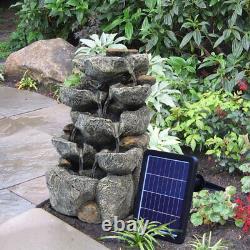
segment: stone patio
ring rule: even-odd
[[[0,245],[2,250],[65,250],[108,250],[108,249],[96,241],[57,218],[41,209],[32,209],[4,223],[0,227]]]
[[[51,99],[33,92],[19,90],[2,86],[0,89],[0,224],[13,217],[37,205],[48,198],[48,192],[45,181],[44,175],[47,169],[58,163],[58,155],[51,143],[51,137],[61,130],[65,124],[70,123],[69,109],[65,106]]]

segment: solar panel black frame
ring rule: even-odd
[[[146,177],[146,168],[149,155],[150,156],[154,156],[172,160],[183,161],[189,163],[189,169],[187,177],[186,187],[183,204],[182,213],[180,220],[180,227],[177,232],[175,232],[176,237],[174,238],[167,236],[161,239],[177,244],[182,244],[185,239],[187,226],[189,218],[192,199],[195,182],[196,174],[198,166],[198,161],[196,157],[175,154],[171,153],[163,152],[152,150],[147,150],[144,154],[143,158],[138,191],[135,204],[134,218],[138,219],[140,208],[140,204],[141,198],[143,194],[143,184]]]

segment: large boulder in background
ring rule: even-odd
[[[33,79],[45,84],[52,83],[63,83],[66,77],[68,77],[72,72],[73,65],[72,62],[73,56],[74,58],[75,47],[70,44],[64,40],[60,38],[45,40],[41,40],[33,43],[26,47],[18,51],[11,54],[7,59],[5,65],[5,75],[9,78],[13,78],[18,79],[22,78],[25,71],[28,71],[33,78]]]

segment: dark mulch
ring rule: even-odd
[[[236,228],[233,222],[228,222],[223,226],[216,226],[212,227],[206,226],[194,227],[189,223],[187,231],[187,236],[184,244],[180,245],[175,245],[167,242],[161,241],[162,248],[156,248],[159,249],[164,249],[168,250],[173,249],[190,249],[187,244],[189,242],[193,239],[193,235],[201,235],[204,233],[209,233],[211,230],[213,234],[213,240],[217,241],[222,238],[227,242],[229,249],[235,249],[246,250],[250,248],[250,239],[249,235],[245,234],[238,228]],[[207,157],[201,155],[197,155],[200,161],[199,168],[198,172],[202,174],[206,179],[206,180],[225,187],[229,185],[236,186],[239,191],[240,189],[240,176],[234,175],[230,175],[226,172],[220,172],[215,168],[213,166],[213,162],[208,161]],[[103,232],[100,225],[93,225],[85,223],[81,221],[74,217],[69,217],[58,213],[52,209],[50,204],[51,203],[47,202],[41,206],[42,208],[79,230],[95,239],[108,234]],[[100,242],[112,250],[121,250],[126,249],[124,245],[116,241],[107,241],[103,242]]]

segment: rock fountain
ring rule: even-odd
[[[62,136],[53,138],[52,142],[61,157],[58,165],[47,172],[46,177],[50,195],[50,201],[53,208],[60,213],[71,216],[76,216],[83,221],[96,224],[107,219],[112,221],[115,215],[120,219],[126,218],[133,211],[134,200],[137,189],[143,152],[147,146],[149,138],[146,132],[150,119],[149,109],[145,105],[145,100],[150,93],[151,85],[155,83],[155,79],[146,75],[149,65],[147,54],[140,54],[135,50],[108,50],[106,56],[90,56],[77,61],[77,67],[86,75],[80,85],[74,88],[62,87],[60,93],[61,102],[71,107],[72,124],[65,126]]]

